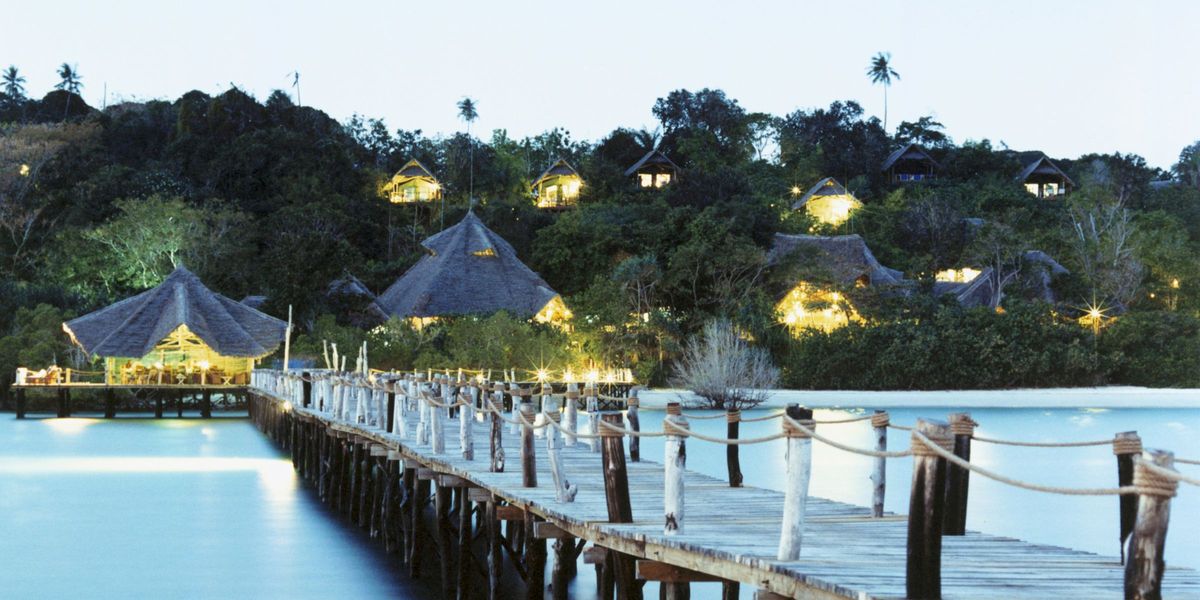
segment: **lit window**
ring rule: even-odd
[[[659,174],[655,176],[655,187],[661,188],[665,185],[669,184],[671,180],[671,174]]]
[[[1026,183],[1025,187],[1028,193],[1032,194],[1032,195],[1040,197],[1041,196],[1038,184],[1034,183]]]
[[[640,187],[644,188],[648,188],[654,186],[654,176],[651,174],[638,174],[639,182]]]

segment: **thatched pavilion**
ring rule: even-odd
[[[816,184],[811,188],[798,200],[792,206],[793,210],[804,210],[818,222],[836,226],[848,220],[851,213],[861,207],[862,203],[833,177],[827,177]]]
[[[89,355],[105,358],[106,383],[149,384],[245,383],[256,359],[271,354],[284,340],[287,323],[209,290],[189,271],[180,266],[157,287],[65,323],[62,329]]]
[[[901,183],[915,182],[933,179],[940,168],[939,163],[922,147],[915,143],[910,143],[893,152],[887,157],[881,167],[881,171],[886,174],[890,182]]]
[[[563,159],[559,158],[531,184],[531,191],[534,196],[536,207],[544,209],[562,209],[572,207],[577,204],[583,181],[577,171]]]
[[[539,276],[518,259],[512,246],[491,230],[472,212],[468,212],[462,221],[424,240],[422,244],[427,254],[406,272],[376,300],[389,315],[411,320],[418,327],[441,317],[491,313],[503,310],[516,316],[541,322],[562,323],[571,317],[560,296]]]
[[[660,188],[678,179],[680,169],[666,154],[659,150],[651,150],[624,172],[624,177],[633,177],[639,188]]]
[[[392,203],[401,204],[421,202],[430,202],[440,199],[442,191],[440,183],[425,166],[418,161],[414,159],[407,162],[391,179],[383,188],[383,194]]]
[[[1053,198],[1067,193],[1076,186],[1069,176],[1044,154],[1035,152],[1016,179],[1023,184],[1028,192],[1039,198]]]

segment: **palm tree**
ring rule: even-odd
[[[69,106],[72,95],[78,95],[82,87],[82,76],[78,73],[77,66],[73,67],[67,63],[63,62],[58,71],[61,80],[54,88],[68,92],[64,113],[64,120],[69,113]]]
[[[470,136],[470,126],[478,117],[475,103],[470,97],[465,97],[456,104],[459,111],[459,118],[465,121],[467,125],[467,137],[469,145],[469,160],[470,164],[469,187],[469,200],[473,202],[473,141]]]
[[[900,80],[900,76],[891,66],[890,62],[891,56],[891,52],[878,52],[873,58],[870,65],[867,70],[868,75],[874,84],[882,83],[884,87],[884,114],[883,127],[886,134],[887,128],[887,90],[890,86],[893,79]]]
[[[2,79],[4,92],[8,97],[10,101],[15,101],[19,99],[24,98],[25,92],[23,85],[27,80],[19,74],[18,69],[14,66],[10,65],[2,74]]]

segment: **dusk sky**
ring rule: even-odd
[[[1200,87],[1193,72],[1200,49],[1200,2],[1043,1],[866,3],[570,2],[268,2],[211,0],[203,3],[121,2],[23,2],[6,6],[0,45],[0,67],[15,64],[26,77],[28,94],[39,98],[57,82],[56,69],[63,61],[79,65],[86,100],[96,107],[122,99],[174,99],[191,88],[215,94],[234,84],[264,99],[275,87],[293,91],[289,72],[300,71],[301,101],[343,121],[353,113],[384,118],[391,129],[421,129],[430,134],[460,130],[454,103],[467,94],[478,101],[477,133],[502,128],[519,137],[561,125],[577,138],[597,140],[617,126],[655,126],[650,110],[655,99],[674,89],[722,88],[748,110],[779,114],[850,98],[882,118],[882,88],[870,84],[864,70],[875,51],[890,51],[901,78],[889,91],[889,127],[928,114],[945,124],[954,141],[988,138],[1016,149],[1040,149],[1057,158],[1116,151],[1141,154],[1154,166],[1170,168],[1183,147],[1200,138]]]

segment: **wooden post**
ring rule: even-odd
[[[537,523],[542,520],[532,512],[527,510],[525,514],[525,534],[526,540],[525,561],[527,592],[526,596],[528,600],[543,600],[545,595],[545,564],[547,556],[546,539],[537,537],[536,532]],[[525,427],[528,431],[533,432]]]
[[[26,419],[26,389],[22,387],[15,389],[16,401],[16,419]]]
[[[800,557],[807,499],[811,470],[811,438],[805,433],[793,427],[788,421],[783,420],[783,430],[787,436],[786,474],[784,508],[780,542],[777,555],[778,560],[796,560]],[[789,404],[786,409],[786,416],[811,430],[816,428],[812,419],[813,411],[795,404]]]
[[[1142,442],[1136,431],[1119,432],[1114,436],[1113,451],[1116,458],[1118,470],[1118,485],[1122,487],[1132,485],[1134,469],[1134,458],[1142,452]],[[1126,557],[1126,541],[1133,531],[1138,509],[1138,496],[1130,494],[1120,495],[1119,502],[1119,524],[1120,554],[1123,565]]]
[[[521,428],[521,443],[522,479],[524,487],[537,487],[536,462],[532,424],[535,420],[533,404],[529,402],[527,397],[522,397],[520,404],[520,414],[523,421]]]
[[[202,391],[201,412],[201,418],[211,418],[212,416],[211,389],[206,388]]]
[[[562,442],[558,430],[553,423],[557,423],[561,416],[557,402],[550,394],[550,387],[546,385],[543,389],[542,406],[542,412],[551,423],[544,428],[546,432],[547,450],[555,490],[556,502],[572,503],[578,491],[578,486],[569,482],[565,476],[561,459]]]
[[[948,464],[947,471],[945,521],[943,528],[943,535],[961,536],[965,534],[968,499],[969,471],[956,465]],[[951,413],[948,418],[951,433],[954,437],[954,454],[960,458],[970,462],[971,444],[974,428],[977,423],[973,421],[968,413]]]
[[[300,374],[302,383],[302,406],[306,408],[312,407],[313,388],[311,376],[310,372],[303,372]]]
[[[577,401],[579,397],[578,385],[574,383],[568,383],[565,394],[566,399],[562,421],[563,427],[566,432],[564,435],[564,445],[568,447],[572,447],[576,445],[577,441],[576,435],[578,423],[577,422]]]
[[[729,483],[730,487],[741,487],[743,482],[743,475],[740,469],[739,444],[728,444],[726,447],[726,459]],[[726,412],[727,428],[727,439],[738,439],[741,419],[741,412],[738,408],[729,407]]]
[[[502,443],[502,429],[503,425],[501,416],[498,411],[503,411],[504,393],[500,382],[493,382],[493,397],[492,408],[490,412],[490,472],[503,472],[505,465],[505,455]]]
[[[386,389],[386,433],[396,433],[395,429],[396,409],[396,397],[395,386],[398,385],[395,381],[385,383]]]
[[[569,536],[556,538],[552,545],[554,552],[554,565],[551,576],[551,583],[552,595],[555,600],[565,600],[569,597],[568,590],[568,583],[576,559],[574,538]]]
[[[429,393],[429,384],[423,383],[418,383],[417,388],[417,404],[419,415],[419,420],[417,426],[417,443],[420,445],[430,444],[429,433],[430,428],[429,423],[431,407],[426,398],[425,394]]]
[[[1175,494],[1178,483],[1150,470],[1147,463],[1174,472],[1174,456],[1172,452],[1146,449],[1135,464],[1133,483],[1144,491],[1137,495],[1138,506],[1136,522],[1129,542],[1128,561],[1125,567],[1125,599],[1130,600],[1162,600],[1162,583],[1165,566],[1164,549],[1170,513],[1170,503]]]
[[[104,414],[105,418],[115,418],[116,412],[115,391],[110,387],[106,387],[104,395],[105,407],[105,412]]]
[[[872,507],[872,517],[881,518],[884,513],[884,505],[886,485],[886,457],[874,457],[873,470],[870,478],[873,484]],[[871,420],[875,437],[875,450],[884,453],[887,449],[887,430],[889,422],[889,416],[887,412],[882,410],[875,410]]]
[[[941,565],[942,528],[944,521],[946,462],[914,436],[911,445],[913,453],[913,475],[908,524],[906,582],[907,597],[913,599],[939,599],[941,595],[940,569]],[[914,429],[946,450],[950,450],[953,444],[949,424],[934,420],[918,419]]]
[[[444,418],[446,410],[445,408],[430,405],[429,407],[431,434],[431,450],[433,454],[442,454],[445,450],[445,435]],[[439,379],[441,388],[447,387],[449,382],[444,379]],[[445,401],[445,395],[443,392],[441,400]]]
[[[602,437],[602,462],[604,469],[605,496],[609,523],[632,523],[632,513],[627,470],[624,451],[623,433],[607,428],[600,428],[599,432]],[[633,558],[610,550],[610,562],[620,597],[624,599],[640,599],[641,591],[635,579],[635,564]],[[609,412],[600,416],[604,422],[620,428],[622,424],[622,414]]]
[[[422,540],[423,520],[423,508],[430,491],[430,480],[417,478],[415,484],[416,492],[410,502],[411,506],[410,515],[412,519],[412,524],[410,529],[409,560],[410,577],[416,580],[420,575],[420,570],[423,554],[417,547]]]
[[[479,393],[479,388],[474,386],[460,388],[460,394],[465,393],[471,402],[460,407],[459,414],[460,434],[459,438],[461,454],[464,459],[469,461],[474,459],[474,438],[473,431],[475,403]]]
[[[435,493],[435,502],[437,545],[438,550],[443,596],[447,600],[455,597],[454,582],[452,578],[451,537],[451,526],[449,514],[451,497],[450,499],[451,488],[445,486],[438,482]]]
[[[635,387],[630,390],[627,402],[626,418],[628,422],[630,431],[640,432],[639,407],[640,403],[638,395],[638,388]],[[640,462],[640,436],[632,435],[629,441],[629,457],[631,462]]]
[[[161,389],[157,389],[159,390],[155,390],[155,418],[162,418],[163,416],[164,403],[163,396],[164,391]]]
[[[501,595],[499,590],[503,567],[502,562],[500,522],[497,515],[497,499],[493,496],[486,504],[487,547],[488,583],[488,600],[499,600]]]
[[[584,388],[585,403],[585,407],[588,414],[589,432],[593,437],[588,439],[589,449],[594,453],[601,453],[601,441],[595,437],[599,432],[599,423],[600,419],[597,394],[595,384],[590,383]]]
[[[689,426],[686,418],[682,416],[680,403],[672,402],[667,404],[667,415],[664,420],[663,431],[667,433],[664,446],[664,471],[665,475],[664,496],[664,535],[674,535],[683,532],[685,511],[684,494],[684,474],[686,470],[686,437]]]

